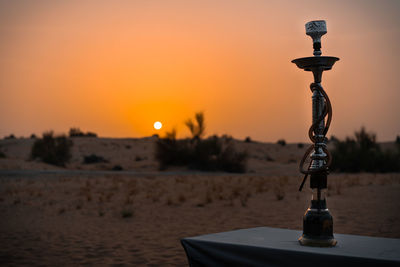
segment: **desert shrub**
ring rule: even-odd
[[[14,134],[10,134],[10,135],[4,137],[4,139],[15,139],[16,138]]]
[[[269,162],[274,162],[275,161],[272,157],[267,154],[265,156],[265,160]]]
[[[123,169],[123,167],[119,165],[114,165],[116,166],[113,166],[111,170],[114,171],[122,171]]]
[[[303,148],[304,146],[304,144],[302,143],[298,143],[297,146],[299,148]]]
[[[97,137],[97,134],[92,132],[88,132],[84,135],[87,137]]]
[[[64,135],[54,136],[52,131],[43,133],[42,138],[36,140],[32,146],[31,155],[32,159],[40,158],[43,162],[59,166],[65,166],[65,163],[68,162],[71,157],[71,153],[70,149],[73,144],[71,140],[70,140]]]
[[[331,136],[329,140],[329,142],[334,142],[338,141],[338,138],[336,136],[332,135]]]
[[[192,157],[192,152],[190,147],[191,139],[183,139],[179,140],[166,138],[159,138],[156,143],[156,147],[155,156],[158,161],[160,165],[160,169],[166,169],[170,165],[180,166],[184,165],[188,165],[191,161],[190,157]]]
[[[155,157],[159,162],[161,171],[169,166],[186,166],[192,169],[207,171],[246,172],[247,153],[243,152],[238,152],[235,150],[232,137],[225,135],[220,138],[215,135],[207,139],[202,139],[205,133],[205,121],[203,112],[199,112],[195,114],[195,121],[189,119],[184,122],[193,137],[191,138],[176,140],[176,130],[174,129],[166,134],[166,138],[159,138],[156,143]]]
[[[128,208],[124,209],[121,211],[121,217],[124,218],[129,218],[133,216],[133,210]]]
[[[89,164],[102,163],[109,162],[102,157],[103,156],[98,156],[94,154],[90,154],[92,155],[84,156],[84,158],[83,163],[85,164]]]
[[[74,128],[70,128],[69,133],[69,137],[97,137],[97,134],[92,132],[89,132],[85,133],[80,130],[80,128],[76,128],[72,127]]]
[[[31,134],[30,137],[30,139],[36,139],[36,135],[35,134]]]
[[[332,164],[330,168],[335,171],[344,172],[396,172],[400,171],[400,151],[390,151],[392,150],[382,151],[379,145],[376,141],[376,135],[372,133],[368,133],[363,126],[360,130],[355,132],[354,137],[348,137],[343,141],[338,139],[334,141],[334,148],[332,151]]]
[[[233,139],[233,137],[232,136],[227,134],[223,134],[221,138],[226,141],[232,141]],[[217,137],[216,134],[215,136]]]
[[[69,132],[69,136],[72,137],[79,137],[84,136],[84,133],[78,128],[70,128]]]
[[[169,166],[186,166],[192,169],[207,171],[246,172],[247,153],[243,152],[237,152],[234,147],[233,143],[230,139],[229,141],[214,136],[207,139],[182,139],[178,140],[163,138],[156,141],[156,152],[155,156],[160,165],[160,169],[165,169]]]
[[[6,156],[4,152],[0,151],[0,158],[6,158]]]
[[[246,172],[246,166],[248,155],[245,151],[237,152],[234,147],[233,144],[234,143],[230,143],[222,152],[218,158],[219,168],[224,171],[238,173],[242,173]]]
[[[251,137],[250,138],[249,136],[245,138],[245,142],[247,143],[251,143],[252,142]]]
[[[278,144],[282,146],[285,146],[286,145],[286,141],[283,139],[281,139],[277,141],[277,145]]]

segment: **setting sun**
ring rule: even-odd
[[[156,121],[153,126],[155,126],[153,127],[157,130],[160,130],[162,127],[162,123],[158,121]]]

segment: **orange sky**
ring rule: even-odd
[[[393,140],[400,132],[400,76],[398,71],[400,34],[400,1],[267,1],[263,0],[241,1],[0,1],[0,137],[13,133],[17,136],[25,136],[51,129],[66,133],[71,126],[109,137],[138,137],[154,134],[153,123],[159,119],[165,127],[158,133],[177,127],[179,136],[189,135],[182,122],[198,111],[204,111],[207,125],[207,134],[230,134],[237,138],[249,136],[253,139],[274,142],[282,137],[290,142],[306,141],[311,118],[311,93],[308,87],[313,75],[297,69],[290,61],[296,57],[312,56],[312,41],[305,33],[304,25],[308,20],[323,19],[327,20],[328,34],[322,38],[323,54],[341,58],[331,71],[324,73],[323,84],[333,103],[333,122],[329,133],[341,137],[351,134],[363,125],[377,134],[380,141]]]

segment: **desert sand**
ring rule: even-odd
[[[244,174],[214,173],[203,173],[176,168],[160,172],[153,156],[155,137],[138,139],[74,138],[73,155],[71,162],[64,169],[28,159],[33,139],[0,140],[0,148],[7,157],[0,159],[0,265],[56,266],[74,266],[78,265],[183,266],[187,265],[186,255],[178,240],[185,237],[251,227],[266,226],[302,230],[302,214],[308,207],[311,195],[308,189],[298,192],[298,187],[302,178],[298,171],[298,162],[307,147],[299,148],[296,143],[283,146],[275,144],[235,142],[238,149],[245,149],[249,152],[248,172]],[[400,238],[400,174],[333,174],[328,177],[328,207],[333,215],[335,233]],[[108,162],[88,165],[82,164],[83,156],[93,154],[104,157]],[[109,171],[115,165],[121,165],[125,171]]]

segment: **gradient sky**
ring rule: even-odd
[[[322,54],[341,58],[332,69],[324,74],[322,83],[330,97],[333,107],[333,122],[329,133],[342,138],[363,126],[376,133],[380,141],[393,140],[400,132],[400,74],[399,70],[400,18],[400,1],[268,1],[264,0],[234,1],[151,1],[0,1],[0,137],[13,133],[17,136],[26,136],[52,129],[58,133],[67,132],[70,127],[76,127],[108,137],[139,137],[154,134],[153,123],[160,120],[164,126],[159,133],[177,127],[179,137],[189,135],[182,122],[198,111],[204,111],[207,125],[207,134],[230,134],[237,138],[249,136],[255,140],[274,142],[282,137],[290,142],[306,141],[308,128],[311,122],[311,93],[308,86],[312,81],[312,75],[299,69],[289,61],[299,57],[312,56],[312,41],[305,33],[304,24],[311,20],[323,19],[327,21],[328,33],[322,39]]]

